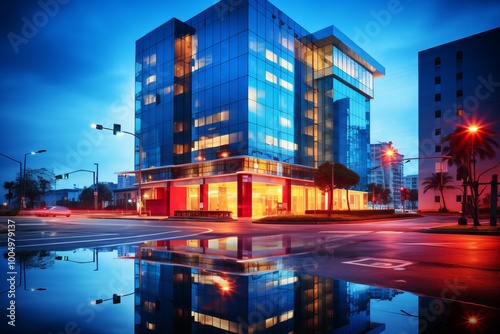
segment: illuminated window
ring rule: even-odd
[[[147,65],[151,65],[151,66],[156,64],[156,54],[154,54],[148,57],[144,57],[144,64]]]
[[[281,86],[286,89],[292,91],[293,91],[293,85],[285,80],[284,79],[280,79],[280,86]]]
[[[275,63],[277,63],[277,55],[271,51],[266,49],[266,59],[267,59]]]
[[[292,142],[284,140],[280,140],[280,147],[284,149],[290,150],[294,150],[294,149],[296,145]]]
[[[146,79],[146,83],[147,85],[153,82],[156,82],[156,75],[152,75],[150,76]]]
[[[182,122],[174,122],[174,130],[175,134],[177,132],[182,132],[184,130],[183,127],[184,123]]]
[[[290,310],[290,311],[282,313],[279,317],[279,322],[283,322],[293,318],[293,310]]]
[[[280,126],[287,127],[291,127],[291,122],[290,120],[283,117],[280,117]]]
[[[267,71],[266,72],[266,80],[271,82],[273,83],[277,83],[277,79],[276,75],[273,74]]]
[[[293,73],[293,65],[289,62],[282,58],[280,58],[280,66],[281,66],[286,69]]]
[[[266,144],[273,146],[277,146],[278,144],[278,139],[272,136],[268,135],[266,135],[266,140],[265,138]]]
[[[272,318],[268,318],[265,320],[266,326],[266,328],[269,328],[273,326],[277,323],[277,317],[270,317]]]
[[[230,135],[226,133],[226,135],[211,137],[213,138],[207,138],[203,137],[199,140],[197,141],[193,141],[193,145],[192,150],[195,151],[197,150],[210,148],[222,146],[230,144],[229,143],[229,139]]]
[[[156,102],[156,95],[154,94],[149,94],[144,96],[144,105],[148,105]]]
[[[156,310],[156,303],[148,301],[144,301],[144,303],[143,310],[149,313],[154,313]]]

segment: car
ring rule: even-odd
[[[52,216],[54,217],[59,216],[63,216],[70,217],[72,213],[71,210],[66,207],[60,206],[47,206],[47,207],[39,209],[34,211],[35,216]]]

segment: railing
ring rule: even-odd
[[[208,217],[227,218],[231,218],[232,216],[232,211],[210,210],[174,210],[174,216],[177,217]]]

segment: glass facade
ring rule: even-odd
[[[176,165],[189,170],[203,168],[207,173],[194,177],[206,177],[246,172],[252,174],[256,172],[245,168],[244,163],[224,162],[237,157],[256,160],[248,164],[266,166],[270,179],[262,180],[264,184],[278,186],[271,197],[263,194],[258,183],[246,200],[252,199],[252,216],[258,212],[266,214],[276,212],[279,203],[286,203],[288,211],[295,210],[291,203],[291,185],[294,180],[309,180],[307,187],[315,188],[311,178],[315,168],[325,161],[341,162],[360,175],[361,180],[356,189],[365,190],[367,182],[366,176],[369,165],[369,101],[373,95],[373,77],[384,72],[383,68],[362,52],[356,53],[347,46],[353,42],[340,40],[334,30],[312,35],[266,0],[221,1],[185,22],[173,19],[139,39],[136,44],[136,133],[142,140],[136,139],[136,153],[142,143],[143,157],[136,154],[135,169],[142,163],[144,187],[158,187],[153,181],[174,181],[183,177],[174,173]],[[203,203],[202,194],[192,206],[204,209],[226,207],[238,210],[238,180],[233,176],[231,187],[221,185],[208,189],[207,203]],[[301,176],[284,175],[285,170],[295,166],[307,168]],[[305,199],[310,196],[302,194],[299,198],[305,198],[297,207],[306,208]],[[214,195],[218,190],[227,191],[226,195]],[[285,199],[278,194],[286,187]],[[185,209],[191,206],[187,196]],[[280,179],[273,176],[289,178],[288,182]]]

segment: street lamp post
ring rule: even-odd
[[[65,178],[68,178],[70,174],[76,173],[79,172],[87,172],[92,173],[93,177],[93,181],[94,197],[94,210],[97,210],[97,190],[96,175],[96,171],[87,170],[79,169],[81,170],[77,170],[67,173],[64,174]],[[63,177],[62,173],[61,175],[56,175],[55,177],[56,181],[58,179],[62,179]]]
[[[467,128],[471,135],[471,150],[469,160],[469,172],[470,170],[469,182],[471,189],[473,204],[473,226],[480,226],[479,220],[478,199],[479,195],[478,190],[478,181],[476,178],[476,167],[475,146],[474,148],[475,142],[475,137],[478,131],[478,127],[473,125]]]
[[[21,209],[24,209],[25,207],[25,202],[26,182],[26,159],[27,155],[32,155],[46,152],[46,150],[37,150],[39,151],[34,152],[36,151],[29,152],[24,154],[24,167],[22,183],[21,203]]]
[[[331,165],[331,206],[332,210],[329,210],[329,218],[331,215],[331,211],[333,211],[334,190],[335,186],[334,179],[334,169],[335,163],[333,162],[328,163]]]
[[[19,181],[21,184],[22,180],[22,162],[19,161],[8,156],[4,154],[0,153],[0,155],[5,157],[9,159],[18,163],[19,163]],[[22,204],[22,200],[21,195],[19,199],[20,203],[20,209],[21,209],[23,202]]]
[[[98,167],[99,167],[98,163],[94,163],[95,166],[96,164],[96,170],[94,188],[94,204],[95,210],[97,210],[99,206],[98,203],[98,188],[99,184],[98,177]]]
[[[138,185],[139,189],[138,200],[139,207],[138,208],[138,213],[140,217],[142,214],[142,174],[143,156],[143,152],[142,137],[134,133],[126,131],[121,131],[121,124],[114,124],[112,128],[107,128],[100,124],[91,124],[91,127],[98,130],[104,130],[102,129],[113,131],[113,134],[124,133],[133,136],[139,140],[139,180]]]

